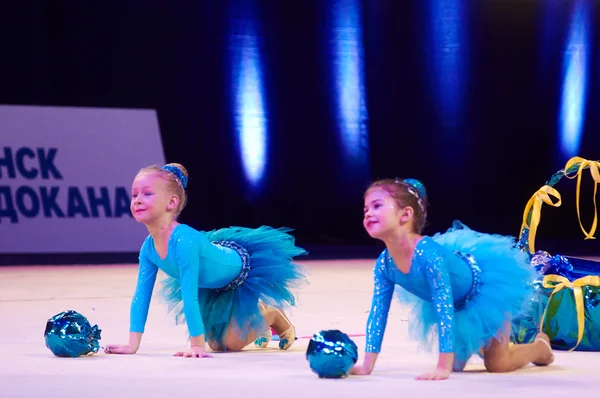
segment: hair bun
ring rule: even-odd
[[[182,174],[183,175],[187,178],[189,177],[187,170],[182,164],[176,163],[169,163],[164,166],[170,166],[178,168]]]
[[[181,182],[182,185],[184,189],[186,189],[188,184],[188,175],[187,171],[184,166],[178,163],[170,163],[163,166],[162,165],[162,169],[171,173],[177,177]]]

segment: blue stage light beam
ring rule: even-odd
[[[563,160],[577,155],[580,149],[582,131],[585,117],[587,90],[589,47],[588,43],[589,31],[589,8],[586,0],[577,0],[574,6],[568,37],[566,41],[566,47],[563,53],[563,78],[562,91],[559,115],[560,143],[560,153]]]
[[[261,53],[260,38],[257,33],[257,22],[253,17],[253,13],[249,12],[242,18],[234,18],[232,22],[231,41],[231,66],[233,89],[235,131],[238,145],[238,152],[242,162],[245,177],[252,190],[256,192],[262,187],[267,166],[269,145],[268,128],[268,116],[265,104],[266,100],[263,88],[263,67],[261,59]]]
[[[468,63],[466,59],[469,51],[467,37],[467,6],[464,0],[429,0],[429,11],[428,20],[430,48],[429,59],[430,67],[433,71],[432,89],[441,123],[444,127],[457,127],[463,117],[463,113],[468,72]],[[449,129],[450,132],[457,133],[458,129]]]
[[[362,26],[362,2],[358,0],[332,0],[332,10],[333,26],[329,29],[331,50],[333,54],[334,94],[337,112],[337,124],[339,131],[339,139],[343,150],[345,171],[353,174],[355,178],[369,175],[368,160],[368,112],[366,104],[363,37]]]

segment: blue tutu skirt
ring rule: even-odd
[[[454,252],[472,255],[480,268],[480,284],[477,293],[463,306],[455,307],[454,322],[454,343],[455,363],[464,365],[472,355],[489,345],[493,339],[504,336],[508,320],[526,313],[527,304],[532,298],[532,285],[536,277],[536,272],[529,262],[527,254],[515,248],[515,239],[507,236],[485,234],[473,231],[456,220],[452,227],[445,233],[431,237],[438,243]],[[402,303],[412,306],[409,322],[409,336],[418,341],[421,348],[432,350],[437,342],[437,334],[438,318],[432,302],[422,300],[400,288],[396,293]]]
[[[306,281],[302,268],[292,260],[295,256],[307,254],[305,250],[296,246],[294,237],[288,234],[291,229],[285,228],[276,229],[268,226],[263,226],[256,229],[233,227],[206,232],[207,238],[212,242],[233,242],[243,248],[248,256],[247,267],[242,273],[247,272],[247,278],[240,283],[233,281],[229,289],[212,289],[202,288],[198,290],[200,308],[205,328],[205,339],[225,350],[223,340],[231,324],[240,330],[242,340],[252,331],[259,335],[269,327],[265,323],[258,305],[260,301],[268,305],[282,308],[296,305],[293,290],[303,285]],[[179,280],[168,276],[162,283],[161,295],[171,311],[175,312],[176,324],[185,324],[183,311],[181,289]]]

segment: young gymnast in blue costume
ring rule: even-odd
[[[432,372],[416,377],[422,380],[446,380],[452,371],[462,371],[472,354],[483,355],[485,366],[489,372],[511,372],[532,362],[536,365],[550,365],[554,358],[548,336],[540,332],[532,344],[509,345],[510,322],[513,317],[521,313],[529,295],[528,285],[536,276],[534,268],[529,265],[526,254],[516,249],[513,238],[476,232],[457,222],[448,232],[430,237],[421,235],[426,219],[427,198],[424,186],[417,179],[402,180],[381,180],[373,183],[365,193],[364,226],[371,237],[382,240],[386,247],[377,260],[374,270],[374,293],[366,330],[366,347],[363,363],[353,367],[352,374],[367,375],[372,372],[381,347],[395,285],[402,287],[398,292],[400,300],[413,305],[409,327],[410,336],[419,341],[424,348],[432,348],[437,336],[439,355],[437,366]]]
[[[130,309],[130,335],[128,344],[108,345],[104,351],[110,354],[133,354],[138,351],[144,330],[152,294],[159,268],[166,273],[162,294],[171,310],[176,309],[178,321],[183,320],[187,323],[191,346],[187,352],[177,352],[175,356],[204,358],[212,356],[206,351],[206,342],[213,351],[238,351],[253,342],[260,347],[266,347],[272,336],[271,329],[280,336],[279,348],[288,349],[295,341],[295,329],[281,308],[296,303],[291,288],[300,286],[305,280],[300,268],[292,261],[293,257],[307,253],[302,249],[297,247],[293,237],[287,233],[288,229],[276,229],[266,226],[255,229],[232,227],[209,232],[201,232],[175,221],[186,204],[187,172],[181,164],[169,164],[164,166],[152,166],[142,169],[136,176],[132,186],[131,210],[135,219],[146,225],[150,234],[144,241],[139,254],[139,269],[137,285]]]

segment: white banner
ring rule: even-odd
[[[135,109],[119,109],[0,105],[0,253],[74,253],[137,252],[148,232],[145,227],[134,220],[129,211],[131,184],[135,175],[144,166],[164,163],[164,154],[155,110]]]

